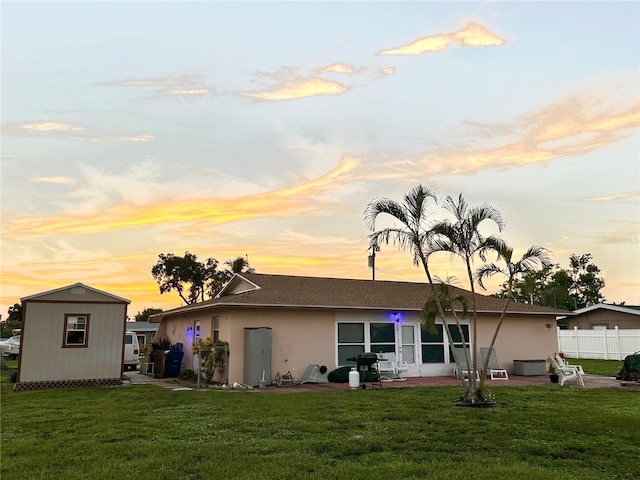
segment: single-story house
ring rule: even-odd
[[[80,283],[68,286],[22,298],[23,312],[21,345],[15,390],[28,390],[44,388],[93,385],[121,385],[123,368],[124,341],[127,307],[130,301]]]
[[[151,344],[158,328],[158,324],[145,321],[131,321],[126,323],[126,330],[134,332],[137,337],[141,352],[144,352],[151,348]]]
[[[596,330],[601,329],[613,329],[616,327],[619,329],[640,329],[640,306],[608,304],[602,303],[582,308],[574,311],[572,316],[562,317],[558,318],[558,326],[562,329],[572,329],[576,327],[580,329]]]
[[[431,290],[427,283],[383,281],[242,273],[234,276],[216,298],[166,311],[150,317],[150,321],[161,323],[155,339],[166,338],[172,343],[182,343],[184,351],[183,368],[193,369],[192,345],[198,337],[224,340],[229,343],[228,382],[248,383],[247,374],[263,367],[268,382],[279,372],[293,371],[294,376],[301,376],[309,365],[326,366],[329,371],[341,366],[353,364],[349,359],[362,352],[394,352],[398,358],[409,363],[409,376],[449,376],[453,373],[454,363],[442,325],[438,324],[436,334],[422,330],[419,314]],[[502,367],[512,372],[515,359],[537,360],[545,358],[557,350],[556,316],[570,312],[510,301],[507,315],[496,344],[497,357]],[[478,347],[488,347],[505,301],[496,297],[477,295],[478,323]],[[456,288],[457,293],[471,300],[471,292]],[[463,336],[469,337],[470,322],[466,319]],[[455,340],[459,346],[462,338],[454,328]]]

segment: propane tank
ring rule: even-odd
[[[352,367],[351,371],[349,373],[348,377],[349,383],[349,387],[352,389],[358,389],[360,385],[360,376],[356,368],[357,367]]]

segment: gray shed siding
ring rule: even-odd
[[[116,378],[121,376],[122,366],[123,340],[126,310],[125,304],[76,303],[36,303],[28,302],[25,314],[25,322],[22,340],[23,354],[20,365],[20,382],[62,380]],[[62,348],[64,334],[65,314],[89,314],[88,346],[84,348]]]

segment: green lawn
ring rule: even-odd
[[[640,392],[602,389],[561,388],[556,386],[493,388],[498,404],[496,409],[472,409],[451,406],[460,391],[459,387],[445,387],[272,394],[253,391],[172,391],[153,386],[69,389],[14,393],[6,372],[2,374],[1,397],[2,442],[0,476],[5,479],[211,479],[215,478],[278,479],[332,478],[339,479],[472,478],[571,479],[638,478],[640,471],[638,456],[640,437]]]
[[[618,374],[624,362],[622,361],[592,359],[566,359],[569,364],[582,365],[583,369],[586,374],[593,374],[614,377]]]

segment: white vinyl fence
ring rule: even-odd
[[[557,330],[558,336],[558,351],[563,353],[565,357],[570,358],[600,359],[615,360],[622,360],[627,356],[640,351],[640,329],[618,329],[616,326],[614,329],[592,330],[581,330],[576,327],[572,330]]]

